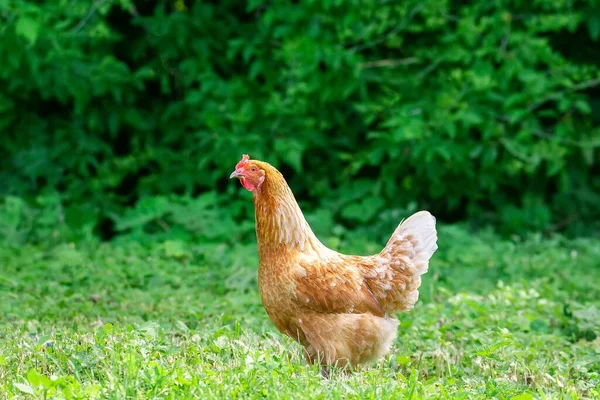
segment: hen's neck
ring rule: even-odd
[[[275,247],[285,250],[308,252],[318,250],[322,245],[313,232],[305,218],[291,190],[281,175],[277,172],[267,177],[261,188],[252,194],[255,207],[256,229],[259,250],[267,251]]]

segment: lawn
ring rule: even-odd
[[[278,333],[270,323],[260,303],[256,277],[257,258],[254,244],[217,244],[124,238],[101,244],[89,239],[74,243],[16,245],[3,239],[0,245],[0,340],[0,398],[317,398],[463,398],[468,399],[511,398],[515,399],[600,398],[600,362],[600,240],[529,237],[502,239],[487,231],[473,234],[458,226],[440,226],[438,250],[423,281],[421,299],[414,310],[402,315],[398,338],[389,356],[348,376],[334,371],[330,379],[322,379],[315,367],[305,365],[299,346]],[[372,242],[342,241],[339,249],[367,253],[377,247]]]

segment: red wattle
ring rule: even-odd
[[[240,181],[243,187],[249,191],[251,191],[254,189],[254,185],[250,182],[245,179],[246,178],[241,178]]]

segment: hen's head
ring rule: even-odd
[[[249,191],[251,191],[260,188],[265,179],[266,173],[262,162],[255,160],[250,160],[249,155],[243,155],[242,159],[236,166],[234,172],[231,173],[230,178],[238,178],[243,186]]]

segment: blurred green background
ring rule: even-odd
[[[467,221],[471,227],[491,226],[502,235],[531,232],[597,235],[600,225],[600,2],[596,0],[460,1],[439,0],[379,1],[312,0],[301,3],[272,1],[146,1],[142,0],[50,1],[0,0],[0,232],[14,243],[83,237],[107,240],[126,234],[186,239],[192,237],[215,242],[251,237],[253,230],[252,206],[247,192],[227,177],[243,153],[270,162],[283,172],[317,232],[340,238],[343,227],[378,240],[385,238],[402,218],[419,209],[429,209],[443,222]]]
[[[600,398],[600,64],[600,0],[452,0],[304,1],[62,0],[42,1],[0,0],[0,396],[47,398],[295,398],[300,390],[308,398],[500,398],[505,399]],[[315,233],[325,245],[347,254],[378,253],[399,221],[422,208],[437,216],[439,246],[423,279],[416,309],[400,315],[399,335],[388,358],[354,375],[326,382],[302,360],[300,349],[278,333],[264,311],[259,291],[253,209],[250,193],[228,177],[243,154],[272,163],[285,175]]]

